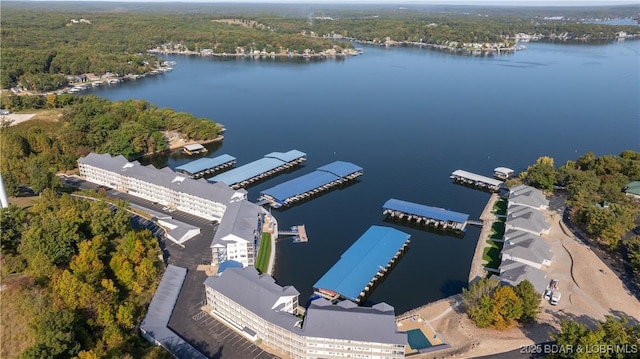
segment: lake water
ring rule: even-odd
[[[280,284],[295,286],[301,293],[302,303],[311,293],[313,284],[338,260],[340,255],[371,225],[389,225],[412,234],[410,249],[370,297],[372,302],[387,301],[398,313],[461,291],[466,282],[480,229],[471,227],[461,239],[385,223],[380,208],[389,197],[465,212],[477,220],[490,194],[452,184],[448,176],[458,168],[490,176],[494,167],[505,166],[521,171],[541,156],[553,156],[558,165],[592,150],[598,155],[619,153],[626,149],[640,150],[640,41],[629,41],[600,46],[534,43],[526,44],[527,49],[512,55],[485,58],[450,55],[417,48],[365,48],[365,55],[339,60],[315,62],[293,62],[219,59],[168,55],[167,59],[177,61],[173,72],[115,86],[93,89],[92,93],[114,100],[141,98],[157,105],[191,113],[223,123],[227,129],[223,145],[213,145],[207,157],[227,153],[237,158],[240,166],[271,152],[298,149],[309,154],[305,167],[274,178],[249,189],[249,200],[256,200],[259,191],[311,171],[334,160],[352,161],[365,169],[361,181],[345,189],[336,190],[288,210],[275,212],[281,228],[306,223],[310,243],[294,245],[289,239],[278,242],[275,276]],[[174,167],[193,159],[177,153],[153,159],[155,164]]]

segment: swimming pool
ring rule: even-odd
[[[409,346],[413,349],[416,350],[427,348],[433,346],[420,329],[413,329],[407,331],[407,338]]]

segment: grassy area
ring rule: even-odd
[[[507,210],[507,206],[508,204],[506,199],[501,198],[497,201],[494,204],[492,212],[496,214],[497,215],[505,215]]]
[[[501,262],[500,255],[501,250],[503,246],[503,242],[497,242],[490,240],[486,240],[488,246],[484,248],[482,258],[488,263],[484,266],[491,268],[498,269]]]
[[[498,220],[493,223],[491,228],[492,232],[490,236],[490,238],[498,239],[502,239],[504,235],[505,230],[505,226],[504,219],[500,220]]]
[[[271,249],[271,233],[262,233],[259,250],[255,263],[255,267],[259,272],[264,273],[266,272],[269,261]]]

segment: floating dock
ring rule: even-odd
[[[319,168],[315,171],[288,181],[265,190],[260,193],[260,200],[266,200],[272,207],[277,208],[290,205],[294,203],[305,199],[357,178],[363,174],[362,168],[350,162],[336,161]]]
[[[185,145],[182,150],[189,155],[204,153],[208,152],[208,151],[203,145],[199,144],[193,144],[189,145]]]
[[[342,254],[338,262],[313,285],[316,294],[333,301],[343,297],[357,303],[361,302],[377,281],[385,276],[388,271],[407,248],[410,241],[410,235],[390,227],[372,226]]]
[[[272,176],[300,164],[306,160],[306,154],[297,150],[292,150],[284,153],[278,152],[273,152],[264,156],[263,158],[228,171],[208,179],[209,182],[222,182],[234,189],[245,187],[255,182]]]
[[[421,225],[433,227],[444,230],[450,230],[464,232],[468,223],[468,215],[439,208],[395,199],[389,199],[383,206],[383,214],[389,217],[404,220]]]
[[[459,183],[473,186],[493,192],[497,192],[503,186],[503,182],[499,180],[487,177],[469,172],[462,170],[455,170],[450,177],[450,178]]]
[[[175,172],[184,174],[190,178],[196,179],[232,166],[236,163],[236,158],[226,154],[213,158],[202,158],[177,167],[175,168]]]
[[[305,225],[299,225],[297,226],[292,226],[290,231],[280,231],[278,232],[278,236],[294,236],[293,241],[295,243],[304,243],[308,242],[308,239]]]

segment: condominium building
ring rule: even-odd
[[[396,331],[394,308],[385,303],[380,303],[371,307],[360,307],[350,301],[343,301],[335,304],[323,298],[314,299],[308,308],[304,317],[298,317],[298,291],[292,286],[281,287],[271,276],[259,273],[252,267],[244,268],[228,268],[218,275],[210,277],[204,282],[208,312],[242,334],[251,341],[264,344],[272,348],[275,353],[293,358],[354,358],[389,359],[404,358],[406,340],[406,333]]]
[[[230,203],[246,199],[247,192],[243,190],[233,190],[223,184],[211,184],[204,180],[193,180],[178,174],[167,168],[159,170],[152,165],[143,166],[137,161],[129,162],[122,156],[113,157],[108,154],[99,154],[91,153],[85,157],[79,159],[78,164],[81,176],[85,177],[88,181],[110,187],[120,191],[170,207],[210,220],[220,221]]]
[[[113,188],[119,191],[154,202],[209,220],[221,222],[212,242],[213,258],[212,263],[217,264],[226,260],[235,260],[246,266],[253,264],[256,242],[261,233],[261,228],[266,216],[271,216],[264,209],[246,200],[248,194],[244,189],[234,190],[223,183],[208,183],[205,179],[195,180],[174,172],[169,168],[158,169],[151,165],[143,166],[137,161],[130,162],[122,156],[113,157],[108,154],[99,154],[91,153],[85,157],[79,159],[78,164],[81,176],[85,177],[87,181]],[[276,224],[275,219],[269,217],[269,222]]]

